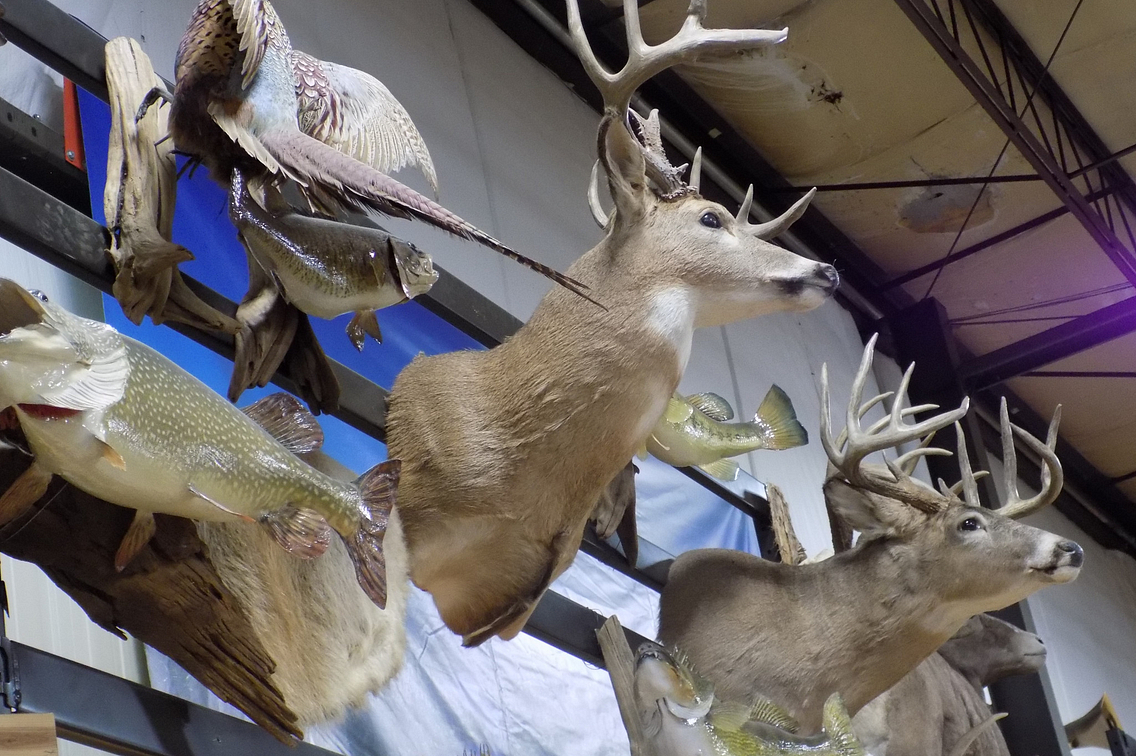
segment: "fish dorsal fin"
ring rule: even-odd
[[[687,396],[685,401],[712,419],[723,422],[733,419],[735,413],[727,400],[716,393],[710,392],[705,392]]]
[[[682,423],[692,416],[693,412],[693,407],[683,398],[677,394],[668,401],[663,418],[666,422],[675,424]]]
[[[864,756],[865,752],[861,744],[854,734],[851,719],[839,693],[833,693],[827,700],[823,709],[823,728],[834,756]],[[962,756],[961,752],[952,756]]]
[[[749,710],[749,720],[769,724],[791,733],[799,733],[800,725],[786,710],[766,698],[759,698]]]
[[[316,419],[302,404],[299,400],[290,394],[280,392],[263,398],[242,410],[247,416],[261,427],[293,454],[302,454],[316,451],[321,448],[324,438],[323,432]]]
[[[765,449],[782,450],[802,446],[808,444],[808,433],[798,420],[790,398],[778,385],[772,385],[755,414],[754,422],[767,428],[767,441]]]

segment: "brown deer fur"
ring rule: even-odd
[[[641,150],[619,118],[608,116],[601,127],[604,163],[616,208],[605,239],[568,270],[606,310],[564,291],[551,290],[530,320],[514,337],[495,349],[417,358],[397,377],[390,399],[388,442],[391,456],[403,460],[398,506],[407,538],[412,581],[431,593],[445,623],[472,644],[498,633],[508,639],[517,633],[549,581],[567,569],[577,550],[588,515],[608,482],[626,465],[663,411],[687,364],[693,330],[777,311],[812,309],[825,300],[837,283],[832,267],[807,260],[747,233],[723,207],[694,193],[663,200],[648,189]],[[709,228],[700,221],[707,212],[716,215],[722,228]]]

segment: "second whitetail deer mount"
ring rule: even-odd
[[[874,338],[867,346],[853,386],[846,431],[834,440],[829,429],[827,373],[823,373],[822,436],[832,467],[824,492],[836,513],[862,534],[855,547],[816,564],[780,565],[743,552],[715,549],[689,551],[674,561],[660,604],[660,641],[683,649],[724,698],[742,701],[763,695],[789,711],[809,733],[820,727],[823,702],[834,692],[841,692],[852,715],[911,671],[975,614],[1003,608],[1048,585],[1070,582],[1078,575],[1084,554],[1077,543],[1013,520],[1052,502],[1060,492],[1062,470],[1055,454],[1056,421],[1045,444],[1010,423],[1003,403],[1001,424],[1008,503],[999,510],[982,509],[959,429],[962,483],[938,492],[909,476],[915,457],[942,452],[925,446],[881,467],[862,464],[866,454],[923,437],[959,419],[967,406],[912,425],[903,419],[927,407],[905,408],[909,368],[886,418],[863,431],[859,419],[888,394],[860,403],[871,367]],[[1038,496],[1023,500],[1018,494],[1013,439],[1016,435],[1043,461],[1043,486]]]
[[[661,416],[687,365],[694,328],[724,324],[776,311],[803,311],[817,307],[831,295],[839,279],[832,266],[802,258],[762,239],[752,228],[678,179],[679,171],[635,137],[627,127],[627,103],[635,88],[653,74],[705,50],[730,51],[749,49],[782,39],[783,32],[702,30],[703,4],[694,2],[680,35],[655,47],[645,45],[639,32],[637,3],[624,2],[631,59],[618,75],[603,71],[590,52],[574,2],[569,1],[570,32],[577,51],[605,98],[605,112],[599,128],[599,154],[616,207],[604,239],[569,268],[569,276],[585,284],[604,310],[558,287],[547,294],[528,323],[503,345],[485,352],[467,351],[415,359],[398,377],[391,393],[388,420],[389,453],[403,461],[399,500],[415,584],[430,592],[446,624],[472,646],[496,635],[510,639],[518,633],[548,585],[573,562],[588,517],[605,487],[627,464]],[[797,215],[793,209],[778,222],[784,227]]]

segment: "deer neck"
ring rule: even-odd
[[[610,239],[587,253],[567,273],[589,287],[589,295],[604,305],[605,309],[561,288],[550,291],[525,327],[494,352],[511,384],[538,387],[525,393],[533,403],[522,412],[542,426],[556,418],[559,427],[570,432],[572,427],[594,438],[611,438],[618,448],[606,449],[605,454],[632,456],[663,412],[689,361],[696,312],[694,296],[682,283],[653,280],[625,262],[626,258]]]
[[[928,588],[943,575],[936,575],[934,561],[917,556],[917,546],[880,538],[819,564],[814,577],[821,581],[824,612],[831,618],[833,642],[820,648],[816,663],[846,678],[836,683],[844,694],[850,712],[854,712],[897,682],[957,631],[970,615],[966,607],[938,599],[935,591]]]

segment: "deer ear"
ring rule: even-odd
[[[616,207],[616,217],[618,223],[635,223],[646,213],[647,183],[644,158],[638,141],[623,123],[612,118],[606,131],[601,158],[608,180],[610,191]]]
[[[867,536],[884,535],[892,534],[898,531],[903,523],[902,505],[894,503],[887,499],[852,486],[842,479],[831,478],[824,483],[824,493],[829,510],[852,528]]]

